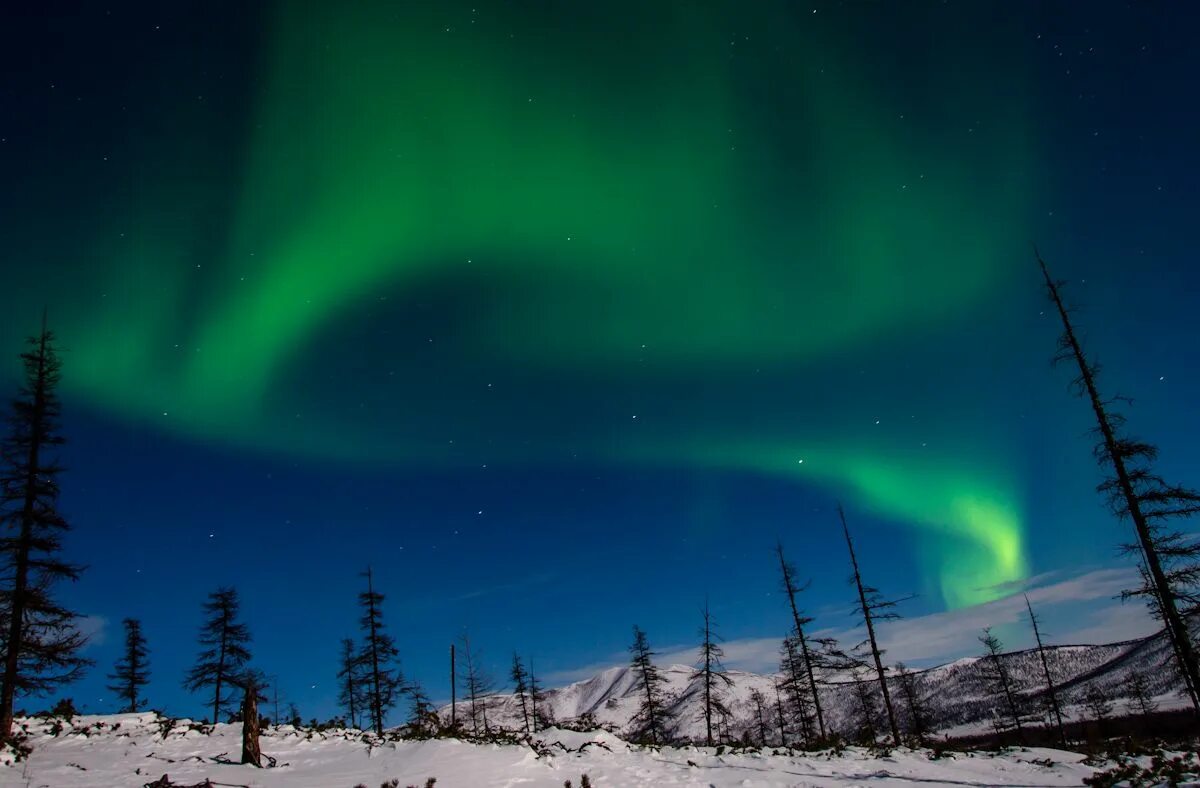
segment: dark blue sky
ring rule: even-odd
[[[995,583],[1044,585],[1119,565],[1124,531],[1095,496],[1087,410],[1049,363],[1058,327],[1044,309],[1031,241],[1065,280],[1108,390],[1133,396],[1132,429],[1160,445],[1165,476],[1195,481],[1200,391],[1195,243],[1200,126],[1195,94],[1200,17],[1190,7],[1151,3],[923,4],[706,5],[694,12],[618,4],[602,15],[545,4],[456,4],[345,13],[314,7],[183,3],[84,9],[55,5],[6,12],[0,85],[0,234],[5,250],[0,336],[13,380],[19,343],[45,303],[65,345],[66,465],[61,503],[73,526],[68,553],[90,569],[63,597],[102,626],[89,653],[99,666],[67,694],[96,712],[117,705],[103,688],[126,616],[142,618],[152,653],[151,704],[199,717],[205,702],[182,691],[205,594],[222,584],[239,588],[257,662],[308,717],[332,715],[338,639],[355,633],[360,571],[373,565],[406,671],[444,699],[446,647],[466,628],[500,676],[513,648],[550,676],[619,658],[635,622],[666,649],[690,643],[706,595],[731,642],[782,636],[788,625],[769,552],[778,536],[812,585],[807,602],[822,628],[845,629],[852,600],[834,506],[844,502],[872,583],[893,594],[919,593],[904,609],[913,618],[991,600]],[[1064,638],[1110,601],[1096,597],[1047,611]],[[958,520],[963,500],[988,504],[978,521]],[[1012,536],[1020,558],[1005,564],[993,550]]]

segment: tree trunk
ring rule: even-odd
[[[241,764],[250,764],[261,768],[261,753],[259,739],[260,729],[258,707],[258,689],[253,680],[247,683],[242,706],[242,714],[243,728]]]

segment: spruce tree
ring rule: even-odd
[[[725,673],[722,661],[723,651],[719,644],[720,639],[715,630],[715,624],[707,602],[703,610],[703,624],[699,631],[702,641],[699,660],[695,671],[690,675],[689,681],[701,681],[703,704],[701,715],[706,727],[706,746],[714,746],[713,727],[714,715],[719,719],[723,716],[728,716],[729,710],[723,699],[725,690],[732,686],[732,681]]]
[[[1099,365],[1088,357],[1071,320],[1071,310],[1061,297],[1063,283],[1052,279],[1046,263],[1037,255],[1049,299],[1054,305],[1063,326],[1055,361],[1073,364],[1079,371],[1072,384],[1077,393],[1088,400],[1095,418],[1099,440],[1093,452],[1100,463],[1112,472],[1098,487],[1117,516],[1132,523],[1136,541],[1126,546],[1127,551],[1138,556],[1143,582],[1140,588],[1131,590],[1126,595],[1146,597],[1152,614],[1164,623],[1180,675],[1195,711],[1200,715],[1200,660],[1184,617],[1200,604],[1200,541],[1170,524],[1200,513],[1200,492],[1165,481],[1153,468],[1158,450],[1151,444],[1122,434],[1125,418],[1114,409],[1115,400],[1104,399],[1098,388]]]
[[[359,657],[362,664],[366,681],[367,711],[370,723],[376,734],[382,736],[387,714],[396,703],[399,693],[404,689],[404,680],[398,665],[399,653],[391,636],[385,633],[381,606],[385,598],[383,594],[374,591],[372,570],[369,566],[364,574],[367,579],[367,590],[358,594],[362,614],[360,625],[365,638]]]
[[[638,627],[634,626],[634,641],[629,650],[631,654],[631,665],[635,678],[634,689],[643,695],[632,721],[635,725],[635,734],[638,738],[647,739],[654,745],[665,744],[669,741],[666,730],[669,715],[667,710],[664,686],[665,682],[652,660],[655,654],[650,647],[645,633]]]
[[[1034,635],[1040,662],[1046,684],[1045,699],[1050,718],[1055,725],[1060,745],[1066,749],[1067,743],[1062,711],[1058,698],[1057,690],[1051,674],[1038,618],[1035,614],[1027,595],[1024,595],[1029,618]]]
[[[441,721],[430,699],[420,684],[415,681],[409,681],[404,690],[410,699],[410,709],[409,730],[418,737],[428,737],[436,735],[441,725]]]
[[[884,706],[893,741],[896,746],[901,746],[900,733],[889,691],[886,672],[882,661],[883,651],[878,645],[875,629],[876,622],[887,620],[893,620],[899,617],[894,611],[897,601],[884,599],[876,588],[864,584],[854,548],[854,544],[848,529],[843,509],[839,504],[838,511],[851,561],[853,573],[853,581],[858,593],[858,603],[857,610],[866,630],[867,638],[862,645],[870,656],[880,687]]]
[[[983,664],[983,676],[990,692],[1001,695],[1003,701],[1002,714],[996,716],[996,727],[998,733],[1008,729],[1015,729],[1019,740],[1024,742],[1023,717],[1015,685],[1002,657],[1003,645],[999,639],[991,633],[990,628],[984,628],[984,634],[979,639],[985,649]]]
[[[28,340],[28,349],[22,354],[23,382],[11,404],[7,435],[0,446],[0,646],[4,655],[3,675],[0,679],[0,741],[11,739],[14,699],[19,695],[43,695],[78,678],[91,661],[79,655],[87,640],[77,627],[79,616],[54,600],[54,588],[61,580],[77,581],[83,568],[60,559],[62,534],[70,527],[57,508],[61,467],[54,454],[65,441],[59,433],[61,406],[57,393],[62,367],[55,349],[55,340],[43,317],[42,332]]]
[[[1131,707],[1140,715],[1144,717],[1154,714],[1158,709],[1158,703],[1155,701],[1145,674],[1138,670],[1133,670],[1128,674],[1125,684],[1125,691],[1131,702]]]
[[[522,715],[523,726],[526,733],[532,733],[532,721],[529,701],[528,674],[518,654],[513,652],[510,676],[514,685],[514,697],[517,698]]]
[[[188,673],[183,685],[190,693],[209,688],[213,689],[213,724],[220,722],[220,711],[238,701],[234,693],[228,693],[236,684],[251,656],[248,646],[251,639],[247,626],[237,621],[239,605],[236,589],[223,587],[211,593],[203,606],[205,617],[198,639],[202,648],[193,667]]]
[[[753,721],[757,728],[758,732],[759,746],[766,747],[768,743],[767,736],[766,707],[767,702],[765,696],[757,688],[750,691],[749,699],[754,715]]]
[[[351,638],[343,638],[341,642],[340,667],[337,676],[339,684],[338,704],[347,712],[350,727],[358,728],[361,714],[368,704],[366,696],[367,690],[367,682],[364,676],[364,666],[361,654]]]
[[[931,731],[931,724],[932,716],[921,696],[915,675],[907,669],[904,663],[897,663],[896,668],[901,694],[905,702],[907,711],[907,732],[917,746],[923,745]]]
[[[788,600],[793,622],[793,631],[798,643],[810,691],[820,739],[826,739],[826,730],[823,711],[817,685],[810,647],[803,627],[814,620],[810,617],[805,616],[799,608],[796,599],[797,595],[808,587],[806,583],[803,587],[798,582],[796,568],[786,560],[782,543],[777,541],[776,550],[781,572],[781,583]]]
[[[123,622],[126,636],[124,650],[112,673],[107,676],[113,683],[108,685],[108,689],[124,700],[123,711],[135,714],[146,701],[140,697],[143,689],[149,682],[149,662],[146,641],[141,631],[140,621],[127,617]]]

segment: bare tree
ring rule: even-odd
[[[699,631],[699,635],[703,638],[697,668],[689,677],[690,681],[702,681],[703,705],[701,714],[706,726],[706,746],[714,746],[713,729],[714,714],[719,717],[728,716],[729,711],[723,700],[724,691],[732,685],[732,681],[725,673],[722,663],[723,651],[719,644],[720,639],[715,630],[715,624],[706,601],[703,611],[703,624]]]
[[[1063,326],[1055,362],[1073,363],[1079,369],[1072,385],[1079,395],[1088,399],[1097,423],[1098,442],[1094,454],[1112,473],[1098,488],[1118,516],[1132,521],[1136,541],[1125,549],[1139,557],[1143,586],[1126,594],[1147,597],[1153,615],[1163,621],[1181,677],[1196,712],[1200,714],[1200,662],[1184,617],[1200,603],[1200,542],[1168,524],[1200,513],[1200,493],[1166,481],[1152,469],[1158,452],[1153,445],[1121,434],[1126,419],[1112,408],[1115,401],[1103,399],[1098,388],[1099,366],[1087,357],[1070,318],[1071,310],[1060,295],[1063,283],[1052,279],[1046,263],[1037,255],[1050,301],[1054,304]]]
[[[887,676],[882,660],[883,652],[878,645],[874,626],[878,621],[893,620],[900,616],[892,610],[897,604],[897,600],[885,600],[876,588],[864,584],[862,578],[853,543],[846,521],[843,508],[839,505],[838,510],[853,569],[853,582],[857,590],[859,600],[857,610],[865,626],[867,638],[862,645],[867,647],[877,676],[888,721],[894,744],[900,747],[901,738],[887,683]]]
[[[1055,725],[1060,745],[1065,748],[1067,744],[1062,712],[1059,702],[1056,688],[1050,670],[1038,618],[1035,614],[1027,595],[1024,596],[1029,618],[1034,635],[1038,653],[1046,684],[1045,696],[1048,709]]]
[[[780,678],[777,689],[784,691],[791,701],[792,715],[798,726],[804,748],[809,748],[814,744],[811,711],[814,707],[809,687],[807,670],[812,664],[803,658],[800,649],[800,640],[793,630],[793,634],[784,639],[781,649]]]
[[[78,678],[91,661],[78,655],[87,640],[77,626],[79,617],[53,598],[54,586],[63,580],[77,581],[83,568],[60,559],[61,535],[70,528],[56,506],[59,493],[58,477],[63,469],[52,455],[65,441],[58,432],[61,407],[57,392],[62,368],[44,314],[41,333],[28,341],[29,349],[21,355],[24,382],[11,405],[8,434],[0,446],[0,587],[0,621],[4,663],[0,686],[0,741],[8,741],[12,733],[14,699],[18,694],[41,695]]]
[[[545,693],[538,682],[535,676],[532,657],[528,662],[528,682],[530,701],[530,710],[533,732],[538,731],[554,723],[552,714],[547,704]]]
[[[112,673],[107,677],[113,682],[107,688],[125,701],[124,710],[134,714],[145,701],[140,696],[149,679],[148,651],[145,638],[142,634],[140,621],[126,617],[123,621],[126,635],[124,650]]]
[[[801,586],[797,580],[797,573],[795,567],[787,562],[781,542],[777,542],[776,551],[780,566],[782,586],[787,596],[793,621],[793,628],[804,664],[804,668],[808,681],[817,723],[820,740],[826,739],[826,727],[808,642],[803,627],[812,622],[812,618],[804,615],[797,605],[796,596],[808,586]]]

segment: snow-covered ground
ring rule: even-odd
[[[138,788],[168,773],[173,783],[189,785],[208,779],[218,786],[310,788],[352,788],[360,784],[372,788],[396,778],[401,786],[424,786],[428,777],[437,777],[437,788],[561,788],[567,779],[576,787],[585,772],[594,786],[739,786],[760,788],[790,786],[912,785],[933,786],[1079,786],[1093,772],[1077,754],[1045,749],[1015,750],[1002,755],[972,754],[934,760],[924,751],[900,750],[883,758],[852,748],[839,755],[792,755],[755,752],[718,754],[714,748],[647,749],[631,746],[610,734],[552,730],[539,737],[550,754],[539,755],[528,745],[478,745],[452,740],[371,743],[358,732],[307,733],[286,727],[264,734],[262,751],[278,760],[276,767],[262,769],[220,762],[239,757],[241,725],[219,725],[211,735],[190,729],[184,720],[165,730],[154,714],[77,717],[54,736],[45,720],[18,720],[29,731],[33,754],[21,762],[0,767],[0,786],[28,788]]]

